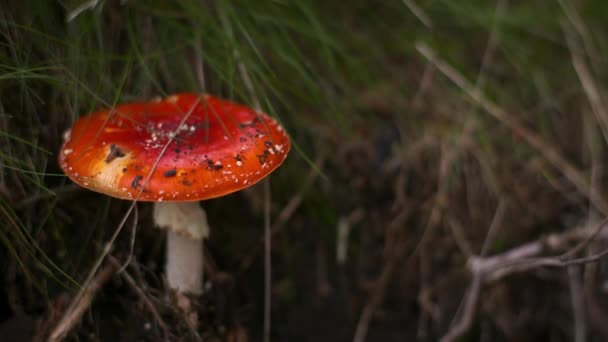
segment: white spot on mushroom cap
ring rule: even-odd
[[[71,138],[71,129],[66,130],[63,134],[63,140],[64,142],[68,142]]]
[[[179,100],[179,96],[177,95],[172,95],[168,97],[167,96],[166,101],[171,103],[175,103]]]
[[[64,155],[68,155],[72,153],[73,151],[73,149],[66,149],[63,151]]]

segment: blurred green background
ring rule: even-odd
[[[186,91],[207,92],[253,106],[258,100],[262,109],[282,122],[292,139],[293,149],[285,164],[271,176],[272,278],[272,341],[436,341],[462,320],[463,298],[472,281],[469,257],[502,253],[552,234],[569,232],[608,213],[605,170],[608,121],[605,90],[608,78],[608,2],[597,0],[517,0],[260,1],[61,1],[3,0],[0,11],[0,330],[10,341],[24,335],[42,338],[51,330],[131,204],[75,187],[60,171],[56,160],[63,133],[80,115],[116,104]],[[263,248],[264,190],[260,185],[204,204],[213,230],[207,245],[209,291],[200,299],[202,323],[197,335],[184,324],[168,298],[163,276],[164,236],[152,225],[150,204],[138,204],[137,234],[131,264],[102,287],[69,340],[191,340],[262,341],[264,282]],[[607,340],[606,262],[565,268],[540,268],[484,283],[469,325],[459,334],[462,341]],[[129,220],[110,254],[119,262],[128,259],[132,224]],[[602,235],[577,255],[589,255],[606,244]],[[541,253],[554,256],[566,248]]]

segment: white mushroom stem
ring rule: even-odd
[[[167,237],[166,275],[169,287],[180,293],[199,295],[202,293],[203,267],[203,239],[209,236],[209,228],[205,212],[200,206],[198,202],[157,202],[154,206],[154,223],[158,226],[168,230]]]
[[[201,295],[202,289],[203,249],[201,240],[194,240],[169,230],[167,238],[166,274],[169,287],[179,292],[189,293],[197,295]]]

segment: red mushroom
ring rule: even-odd
[[[273,118],[242,105],[207,95],[184,93],[153,102],[124,104],[80,118],[65,135],[65,140],[59,155],[60,166],[72,181],[88,189],[123,199],[155,202],[154,221],[159,226],[168,229],[166,274],[169,286],[179,293],[201,294],[202,290],[202,239],[209,235],[205,213],[196,202],[229,194],[253,185],[276,169],[285,159],[290,149],[290,140],[283,128]]]

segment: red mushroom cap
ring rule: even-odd
[[[222,196],[250,186],[268,175],[284,161],[290,149],[290,140],[283,128],[271,117],[239,104],[207,95],[184,93],[170,96],[159,101],[119,105],[111,109],[96,112],[79,119],[67,133],[59,155],[59,164],[70,179],[86,188],[122,199],[135,199],[150,172],[152,173],[138,200],[145,201],[198,201]],[[173,139],[154,169],[154,164],[171,138]]]

